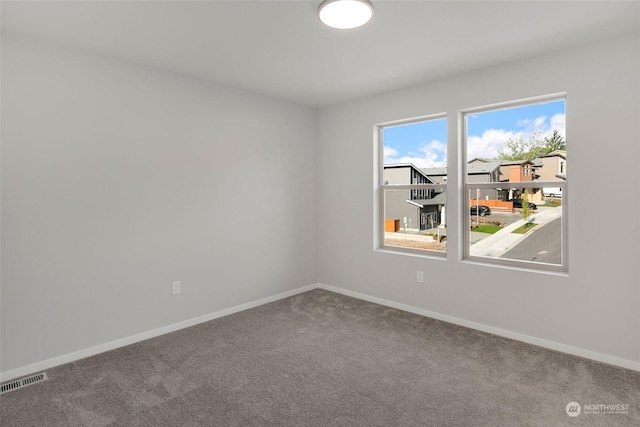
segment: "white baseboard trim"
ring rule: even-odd
[[[305,292],[318,288],[318,284],[313,284],[289,291],[208,314],[159,328],[85,349],[52,358],[8,371],[0,373],[0,382],[8,381],[68,363],[152,338],[232,314],[256,307]]]
[[[404,304],[320,283],[317,283],[226,309],[142,333],[89,348],[70,353],[4,372],[0,372],[0,382],[8,381],[98,354],[142,341],[192,326],[282,299],[318,288],[389,307],[481,331],[550,349],[640,372],[640,363],[551,341],[546,340],[450,316]]]
[[[318,288],[352,297],[377,304],[420,315],[481,331],[561,352],[612,365],[640,372],[640,362],[633,361],[551,341],[531,336],[462,319],[447,315],[380,298],[320,283]]]

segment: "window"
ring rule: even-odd
[[[567,271],[567,219],[566,208],[567,194],[565,120],[565,98],[557,95],[461,112],[463,126],[463,152],[459,155],[464,183],[460,204],[470,215],[463,215],[463,258],[482,262],[555,271]],[[547,197],[547,189],[554,189],[556,194],[561,192],[563,198]]]
[[[436,116],[378,125],[378,167],[376,179],[379,205],[377,209],[376,231],[376,248],[380,248],[402,252],[444,256],[446,252],[446,189],[447,121],[443,114]]]

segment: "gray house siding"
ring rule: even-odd
[[[435,193],[431,190],[386,190],[385,195],[385,219],[399,220],[401,229],[416,230],[423,230],[437,226],[440,221],[440,207],[431,203]],[[386,185],[426,184],[435,182],[424,174],[421,170],[410,164],[397,164],[395,165],[385,165],[383,180]]]
[[[566,180],[566,158],[564,152],[556,152],[537,159],[537,165],[536,169],[537,177],[536,179],[540,181],[562,181]],[[544,187],[543,192],[544,196],[561,196],[561,188],[557,187]]]
[[[396,185],[411,184],[411,169],[408,167],[389,167],[385,166],[383,180],[385,184],[392,185]]]
[[[409,204],[407,200],[411,199],[411,190],[391,190],[385,192],[385,219],[399,220],[401,229],[410,228],[417,228],[419,223],[419,212],[417,207]],[[412,183],[412,167],[409,165],[389,165],[384,167],[384,173],[383,180],[385,185],[403,185]]]
[[[385,197],[385,219],[390,219],[399,220],[401,229],[420,229],[420,220],[421,208],[408,202],[410,194],[410,190],[400,190],[398,191],[387,191]]]

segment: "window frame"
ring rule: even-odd
[[[384,140],[383,133],[385,128],[406,125],[428,121],[445,120],[448,127],[448,118],[446,113],[437,113],[429,115],[379,123],[374,125],[374,206],[374,232],[374,250],[379,251],[437,259],[446,259],[448,253],[449,245],[442,251],[427,249],[419,249],[389,245],[385,244],[385,192],[401,190],[417,191],[442,190],[446,193],[448,188],[446,180],[441,184],[389,184],[384,181]],[[449,223],[450,213],[446,210],[445,222]],[[449,153],[447,153],[447,164],[449,161]],[[410,180],[414,181],[412,173]],[[447,135],[447,147],[449,137]]]
[[[467,168],[468,164],[467,157],[468,117],[469,115],[538,104],[556,101],[565,101],[565,116],[567,108],[567,92],[546,95],[465,109],[458,112],[458,123],[459,135],[458,154],[459,204],[462,208],[464,213],[468,213],[471,207],[469,193],[472,189],[506,189],[515,188],[519,189],[553,187],[559,187],[562,194],[562,204],[557,209],[561,209],[561,264],[554,264],[475,255],[471,255],[471,216],[462,213],[459,225],[462,229],[462,235],[460,260],[462,261],[508,267],[539,272],[561,273],[568,274],[569,270],[568,229],[569,220],[568,209],[569,192],[568,187],[568,177],[565,171],[565,179],[561,181],[532,181],[508,183],[504,182],[468,182]]]

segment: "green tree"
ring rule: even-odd
[[[506,150],[500,150],[498,153],[498,159],[505,160],[532,160],[542,155],[544,148],[544,142],[540,138],[540,132],[537,131],[530,136],[528,141],[524,141],[521,135],[515,138],[510,138],[505,142]]]
[[[564,138],[560,135],[556,129],[551,137],[545,137],[543,143],[544,141],[544,154],[549,154],[555,151],[562,151],[566,150],[566,142]]]
[[[505,143],[507,149],[498,151],[498,159],[510,161],[513,160],[531,160],[549,154],[554,151],[566,149],[566,142],[563,137],[559,134],[557,130],[554,130],[552,136],[540,139],[540,131],[536,131],[530,136],[528,141],[524,141],[522,136],[507,139]]]
[[[529,202],[528,193],[525,191],[522,197],[522,207],[520,213],[524,221],[527,222],[531,214],[531,212],[529,206]]]

